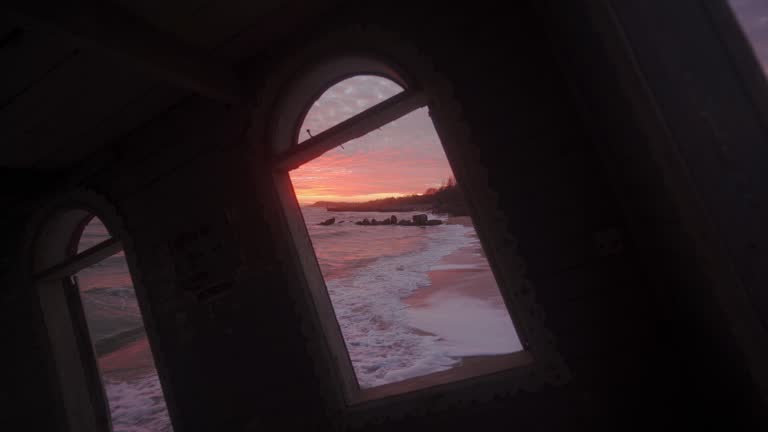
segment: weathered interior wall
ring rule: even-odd
[[[0,271],[0,323],[4,331],[0,340],[3,346],[0,366],[2,383],[0,390],[0,427],[5,428],[20,424],[28,425],[30,430],[59,430],[60,425],[67,421],[60,399],[63,395],[56,386],[56,371],[51,360],[51,352],[37,294],[29,286],[23,273],[25,266],[23,250],[25,220],[20,217],[7,219],[0,227],[0,256],[2,260]]]
[[[638,372],[637,366],[651,357],[646,348],[653,344],[647,314],[649,299],[641,285],[645,281],[642,266],[635,267],[633,247],[616,200],[577,115],[559,65],[533,11],[520,7],[514,15],[473,17],[464,7],[443,5],[438,8],[411,5],[370,16],[363,7],[330,17],[319,17],[317,28],[309,29],[310,39],[322,39],[326,33],[356,25],[370,25],[397,33],[404,40],[417,46],[433,63],[437,71],[450,79],[473,133],[474,142],[489,173],[489,187],[496,192],[510,232],[516,238],[519,252],[527,262],[527,275],[536,288],[538,302],[546,313],[546,326],[554,332],[560,350],[572,371],[573,379],[567,387],[546,389],[539,393],[503,397],[491,403],[463,406],[459,412],[433,412],[428,418],[392,420],[380,427],[413,430],[429,427],[454,429],[486,426],[564,430],[592,429],[598,421],[638,414],[641,409],[628,403],[637,399],[625,389],[638,387],[646,375]],[[296,55],[307,43],[303,33],[270,51],[278,59],[281,51]],[[604,250],[600,242],[617,236],[624,245],[617,250]],[[483,21],[485,32],[468,23]]]
[[[137,288],[148,301],[151,318],[148,329],[158,353],[161,371],[172,393],[172,409],[180,430],[236,430],[251,422],[314,425],[336,415],[324,409],[333,404],[315,374],[288,290],[297,277],[284,274],[279,243],[270,230],[269,210],[267,178],[246,157],[245,131],[249,122],[247,110],[191,99],[111,146],[102,169],[83,182],[112,201],[123,219],[137,265]],[[617,392],[635,381],[627,356],[645,345],[638,284],[624,253],[631,247],[602,256],[595,236],[607,229],[625,230],[616,203],[572,113],[558,68],[527,10],[513,16],[487,20],[487,33],[462,31],[466,10],[441,5],[438,16],[429,7],[408,8],[408,13],[379,14],[373,23],[397,32],[431,58],[437,70],[451,80],[489,172],[489,186],[496,191],[510,230],[527,265],[527,273],[573,377],[572,382],[563,388],[547,388],[536,394],[521,393],[420,418],[397,419],[380,427],[406,429],[499,426],[570,430],[590,428],[599,416],[619,415],[622,404]],[[372,21],[364,9],[351,8],[273,51],[298,49],[307,39],[334,28]],[[208,298],[206,288],[221,287],[221,292]]]
[[[682,422],[702,403],[711,410],[722,400],[750,392],[748,383],[729,360],[728,335],[718,335],[713,347],[705,336],[689,339],[709,321],[715,334],[719,317],[713,299],[688,301],[690,292],[702,281],[678,220],[674,219],[638,128],[614,81],[594,71],[609,70],[584,17],[565,19],[558,23],[583,37],[553,49],[540,12],[519,5],[509,14],[475,16],[467,8],[442,2],[401,2],[372,15],[365,5],[354,5],[324,18],[255,59],[266,63],[297,52],[309,41],[337,28],[370,23],[395,32],[418,47],[453,84],[499,202],[541,306],[573,378],[566,386],[506,396],[420,417],[393,419],[378,426],[380,430],[476,429],[545,430],[590,430],[618,419],[652,423],[662,412]],[[319,377],[304,334],[318,334],[299,313],[306,310],[296,302],[301,276],[293,274],[280,233],[267,167],[253,157],[246,139],[250,111],[191,98],[114,144],[93,159],[95,169],[81,184],[104,195],[115,205],[124,223],[136,266],[137,291],[146,299],[151,318],[148,327],[170,395],[178,431],[259,430],[279,424],[301,430],[325,427],[338,420],[334,396],[327,391],[328,377]],[[2,320],[11,331],[15,377],[4,396],[15,422],[21,419],[54,431],[57,393],[34,294],[19,289],[13,297],[4,297]],[[576,82],[605,129],[585,127],[571,87]],[[735,384],[717,383],[721,398],[701,396],[700,376],[721,372]],[[11,265],[6,265],[2,283],[24,284]],[[579,52],[562,71],[561,50]],[[726,406],[734,416],[744,414],[734,402]],[[561,17],[580,17],[576,6]],[[680,400],[689,400],[682,412],[675,411]],[[693,358],[714,358],[699,364]]]
[[[727,421],[732,428],[742,430],[765,427],[761,398],[744,351],[761,343],[762,335],[751,333],[746,341],[733,330],[752,326],[755,314],[748,302],[735,307],[722,293],[738,297],[744,289],[725,245],[753,229],[752,241],[759,245],[760,230],[742,201],[734,206],[717,197],[727,190],[731,201],[749,200],[748,183],[734,188],[733,177],[750,173],[734,173],[727,158],[711,157],[714,143],[743,152],[749,147],[756,155],[761,153],[755,123],[724,135],[718,133],[732,127],[736,117],[747,123],[754,120],[755,108],[737,88],[740,81],[730,53],[721,41],[703,2],[668,2],[652,8],[632,2],[584,1],[568,3],[549,2],[550,9],[559,11],[551,32],[563,52],[560,61],[572,86],[572,94],[593,138],[593,146],[619,198],[636,247],[637,275],[643,278],[651,308],[646,312],[654,335],[644,367],[645,385],[637,390],[637,405],[653,403],[653,409],[672,428],[711,427],[713,421]],[[740,223],[729,223],[725,230],[718,226],[718,213],[744,219]],[[732,230],[743,231],[736,236],[726,233]],[[742,265],[755,260],[740,258]],[[702,418],[701,412],[713,413]],[[759,246],[751,254],[759,254]]]
[[[193,101],[132,136],[119,146],[153,149],[148,156],[127,161],[96,182],[117,204],[133,244],[141,286],[146,293],[156,325],[157,343],[181,430],[238,430],[254,420],[261,409],[288,422],[319,422],[313,412],[322,407],[322,401],[312,388],[312,369],[288,294],[288,284],[274,246],[281,241],[273,237],[262,206],[269,206],[257,183],[264,168],[249,164],[244,143],[251,112],[242,108],[231,109],[203,101]],[[300,418],[290,413],[298,407],[307,413]]]

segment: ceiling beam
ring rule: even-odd
[[[100,53],[114,58],[123,64],[149,76],[167,83],[225,103],[239,103],[245,98],[241,83],[230,66],[199,48],[184,42],[146,23],[129,12],[105,2],[82,1],[76,2],[46,2],[23,0],[3,1],[0,8],[24,28],[46,32],[67,39],[76,46],[84,50]]]

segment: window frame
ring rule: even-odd
[[[281,205],[285,233],[293,240],[290,249],[294,259],[294,269],[303,276],[302,282],[311,302],[309,320],[322,329],[324,352],[317,352],[317,358],[330,354],[334,378],[341,388],[342,408],[351,422],[364,421],[372,416],[390,416],[414,412],[413,400],[430,400],[433,406],[451,407],[466,398],[477,400],[488,399],[524,388],[529,391],[537,390],[545,384],[561,385],[569,380],[568,370],[554,346],[554,338],[541,324],[541,314],[534,300],[533,288],[523,275],[524,263],[514,249],[514,244],[497,209],[494,192],[488,188],[482,164],[477,161],[470,139],[471,133],[460,115],[461,110],[447,81],[434,71],[429,62],[413,49],[385,32],[354,29],[348,32],[340,32],[294,56],[295,60],[283,65],[265,87],[275,89],[263,99],[265,108],[255,110],[255,116],[266,115],[267,121],[260,126],[257,120],[251,134],[264,133],[270,158],[270,170],[276,195]],[[530,360],[521,362],[515,367],[405,392],[367,398],[357,386],[357,381],[288,172],[302,163],[320,156],[326,151],[417,109],[423,106],[428,107],[433,124],[455,176],[466,198],[476,230],[524,349]],[[380,75],[402,85],[404,91],[300,143],[297,138],[301,128],[301,122],[314,101],[330,87],[347,78],[360,75]],[[374,390],[399,383],[367,389]],[[349,58],[367,60],[355,62]],[[356,68],[348,65],[367,65]]]
[[[89,191],[77,190],[63,194],[37,212],[28,226],[28,281],[37,294],[57,376],[58,389],[64,403],[63,408],[70,431],[113,431],[109,405],[89,331],[76,278],[78,272],[120,252],[124,252],[130,278],[135,292],[145,331],[172,426],[176,430],[172,393],[166,383],[165,369],[155,344],[156,338],[154,322],[151,318],[144,293],[137,276],[132,244],[124,231],[121,221],[113,207],[101,196]],[[84,229],[93,218],[100,219],[110,234],[110,238],[79,252],[78,245]]]

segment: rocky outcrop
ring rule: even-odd
[[[414,225],[426,225],[428,220],[428,216],[425,214],[419,214],[417,215],[413,215],[412,218]]]
[[[380,221],[374,218],[370,220],[366,218],[361,221],[354,222],[357,225],[362,225],[366,226],[375,225],[388,225],[411,226],[430,226],[441,225],[443,222],[437,219],[429,220],[427,214],[421,214],[417,215],[413,215],[412,220],[401,219],[400,221],[395,215]]]
[[[323,225],[326,226],[334,224],[336,220],[335,217],[333,218],[331,218],[319,223],[319,225]]]

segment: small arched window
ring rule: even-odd
[[[112,235],[101,220],[86,210],[63,210],[48,222],[42,231],[36,261],[36,281],[61,383],[71,430],[117,431],[172,431],[164,396],[148,339],[143,316],[135,291],[121,241]]]
[[[535,362],[525,334],[518,332],[519,318],[513,315],[515,299],[492,258],[475,221],[476,210],[465,194],[472,191],[452,169],[463,161],[448,159],[430,114],[430,95],[422,86],[386,64],[369,58],[343,58],[314,68],[288,88],[274,125],[275,178],[303,270],[330,348],[337,361],[348,404],[437,387],[524,367]]]

